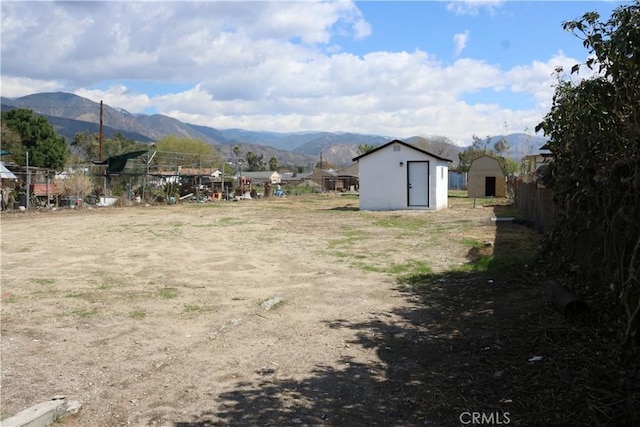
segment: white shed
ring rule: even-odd
[[[359,163],[359,197],[361,210],[439,210],[448,208],[448,165],[451,160],[438,156],[398,140],[393,140],[353,159]]]

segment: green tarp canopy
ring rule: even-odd
[[[127,163],[128,159],[132,159],[137,157],[148,152],[144,150],[142,151],[138,151],[112,156],[102,161],[90,161],[94,164],[99,165],[107,165],[106,175],[116,174],[123,171]]]

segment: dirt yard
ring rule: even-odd
[[[565,383],[552,377],[552,390],[520,390],[533,378],[548,373],[550,353],[544,353],[545,335],[521,342],[520,326],[539,324],[542,317],[557,320],[536,288],[532,288],[525,261],[512,267],[519,272],[506,280],[480,273],[482,260],[518,262],[518,255],[528,256],[538,239],[534,230],[514,224],[501,234],[492,219],[498,207],[473,205],[471,200],[453,197],[449,211],[359,212],[357,197],[312,195],[297,197],[155,207],[101,208],[35,213],[2,213],[2,367],[2,418],[57,395],[82,402],[80,413],[61,420],[63,426],[91,426],[336,425],[459,425],[464,411],[486,413],[519,426],[541,409],[536,392],[548,397]],[[566,393],[567,400],[585,398]],[[528,361],[539,354],[541,362]]]

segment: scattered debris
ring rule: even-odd
[[[75,414],[79,411],[82,405],[79,401],[67,401],[65,396],[54,396],[51,400],[43,402],[26,409],[11,417],[2,420],[2,426],[7,427],[40,426],[44,427],[60,421],[65,416]]]
[[[266,311],[267,311],[280,304],[284,302],[286,300],[282,297],[277,296],[269,299],[265,301],[261,304],[261,307]]]
[[[582,297],[574,293],[566,287],[556,280],[549,280],[543,283],[543,287],[549,298],[553,306],[561,313],[565,316],[580,315],[588,311],[588,308]]]

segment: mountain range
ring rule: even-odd
[[[323,161],[340,167],[350,164],[352,158],[358,155],[358,147],[362,144],[377,146],[399,137],[338,132],[326,132],[318,131],[283,133],[237,129],[221,129],[185,123],[170,117],[158,114],[151,115],[135,114],[103,104],[102,109],[103,135],[107,138],[118,132],[127,138],[146,143],[151,143],[167,135],[173,135],[204,140],[212,145],[224,157],[233,158],[233,147],[239,146],[241,155],[249,151],[257,155],[263,155],[265,160],[276,156],[280,165],[312,167],[322,156]],[[2,111],[17,108],[27,108],[47,118],[58,134],[66,138],[68,142],[73,141],[76,134],[81,132],[98,133],[100,129],[100,103],[70,93],[56,92],[33,94],[18,98],[0,98]],[[445,136],[415,136],[404,140],[408,143],[415,144],[445,158],[450,158],[456,165],[459,152],[465,148],[454,144]],[[494,136],[489,141],[490,146],[502,137],[511,146],[510,157],[517,158],[536,151],[547,141],[543,138],[524,134],[511,134],[504,136]]]

